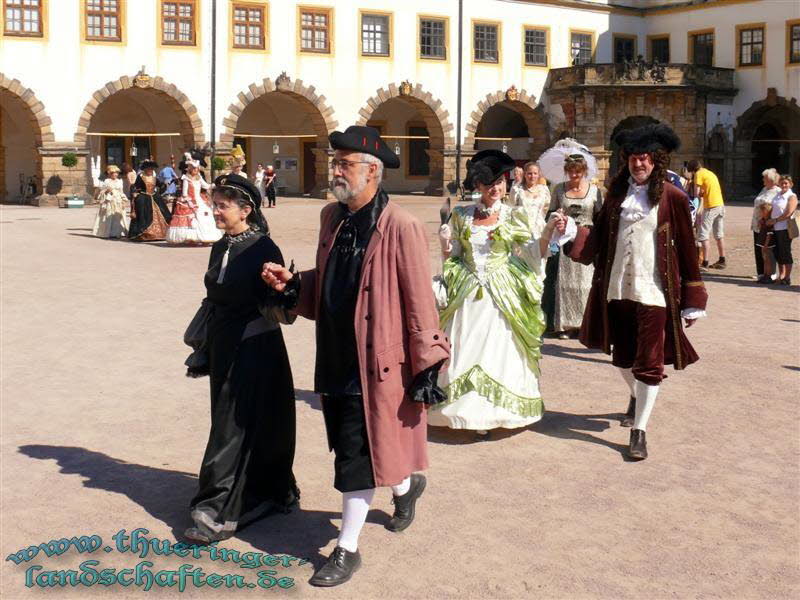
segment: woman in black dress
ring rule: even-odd
[[[260,193],[250,181],[234,175],[217,177],[213,194],[214,216],[218,227],[227,233],[212,246],[208,270],[205,275],[206,302],[210,315],[207,322],[206,344],[211,392],[211,430],[199,476],[199,491],[191,503],[191,515],[195,525],[186,530],[185,537],[205,543],[228,538],[248,524],[273,512],[287,512],[300,499],[292,469],[295,447],[295,404],[292,374],[279,323],[286,316],[276,302],[277,297],[260,277],[264,262],[284,263],[280,250],[266,233],[266,224],[260,212]],[[202,374],[202,369],[192,366],[189,375]]]
[[[170,212],[161,196],[161,192],[155,171],[158,167],[157,163],[151,160],[145,160],[140,165],[142,171],[131,188],[131,219],[128,236],[131,241],[153,241],[166,239],[167,230],[171,217]]]

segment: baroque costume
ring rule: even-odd
[[[207,197],[201,192],[209,190],[211,186],[198,174],[193,177],[186,173],[182,178],[182,192],[180,198],[176,200],[174,213],[169,225],[167,236],[167,242],[171,244],[195,244],[212,243],[220,239],[222,231],[216,227],[211,205]]]
[[[143,172],[137,178],[131,190],[132,200],[131,221],[129,231],[129,239],[133,241],[144,241],[165,240],[168,226],[171,216],[169,210],[161,197],[156,174],[146,174],[148,170],[158,168],[153,161],[143,161],[142,166]]]
[[[249,523],[272,512],[285,512],[300,499],[292,468],[295,449],[295,402],[292,375],[275,305],[275,294],[260,277],[263,262],[283,263],[281,252],[273,241],[265,235],[259,210],[260,197],[251,183],[229,176],[221,176],[216,183],[241,190],[245,197],[253,200],[253,227],[237,235],[226,235],[213,245],[205,278],[207,321],[206,346],[211,395],[211,429],[199,476],[199,490],[191,502],[191,514],[196,526],[187,531],[187,536],[200,541],[213,541],[229,537]],[[194,374],[202,374],[204,370],[195,368]]]
[[[93,235],[102,238],[120,238],[128,235],[129,221],[127,214],[128,202],[123,192],[123,182],[120,178],[114,179],[108,177],[97,186],[97,193],[96,197],[99,203],[98,212],[92,230]]]

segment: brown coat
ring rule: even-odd
[[[449,358],[449,342],[441,330],[432,290],[426,234],[421,223],[390,200],[380,215],[364,256],[354,320],[361,383],[375,486],[396,485],[413,472],[427,468],[427,417],[424,405],[410,401],[406,394],[416,374]],[[301,287],[297,313],[315,321],[319,313],[319,300],[328,256],[340,225],[336,218],[340,209],[333,203],[323,208],[315,269],[301,273]]]
[[[658,207],[656,259],[667,305],[667,318],[665,336],[665,364],[674,364],[675,369],[682,369],[699,359],[684,333],[680,313],[684,308],[706,309],[707,294],[700,274],[687,196],[679,189],[665,182]],[[580,341],[586,346],[610,354],[613,338],[609,322],[607,295],[617,241],[621,205],[625,198],[608,195],[592,229],[581,227],[569,253],[570,257],[584,264],[595,264],[593,281],[580,332]]]

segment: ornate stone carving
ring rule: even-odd
[[[291,81],[290,77],[289,77],[284,70],[275,80],[275,84],[278,89],[286,89],[290,87]]]
[[[519,97],[519,92],[513,83],[512,86],[506,91],[505,96],[508,101],[518,101]]]
[[[406,80],[400,84],[399,88],[399,92],[401,96],[406,96],[411,95],[413,90],[413,86],[410,81]]]
[[[150,76],[145,73],[145,66],[143,65],[140,71],[134,76],[133,83],[134,87],[144,88],[148,88],[152,86],[152,80]]]

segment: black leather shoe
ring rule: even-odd
[[[342,584],[350,580],[353,574],[361,565],[361,557],[359,552],[350,552],[341,547],[337,546],[330,555],[326,564],[315,573],[309,580],[309,584],[318,587],[331,587]]]
[[[407,493],[401,496],[394,496],[392,500],[395,506],[394,515],[385,526],[388,530],[395,532],[399,532],[404,530],[410,526],[414,519],[415,515],[415,506],[416,502],[423,492],[426,486],[426,479],[424,475],[415,473],[411,475],[410,489]]]
[[[627,409],[621,421],[621,427],[632,427],[634,422],[635,416],[635,412],[636,400],[634,396],[630,396],[629,400],[629,404]]]
[[[629,458],[639,460],[644,460],[648,456],[646,444],[646,432],[638,429],[631,429],[630,442],[628,453]]]

